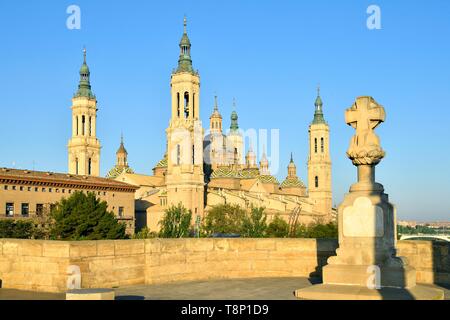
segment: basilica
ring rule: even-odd
[[[297,170],[292,154],[285,180],[280,183],[270,172],[268,159],[265,150],[258,161],[251,142],[245,146],[243,133],[238,124],[238,115],[235,110],[231,113],[229,130],[224,130],[223,118],[220,112],[216,96],[212,112],[209,118],[209,127],[207,136],[200,117],[200,77],[198,71],[194,70],[191,55],[191,43],[187,33],[185,18],[184,31],[179,45],[180,51],[177,68],[173,71],[170,82],[171,100],[170,106],[171,114],[166,132],[166,151],[159,162],[154,166],[152,174],[136,174],[128,164],[128,155],[122,138],[117,154],[117,164],[107,173],[107,178],[132,185],[137,189],[135,193],[135,217],[136,228],[148,227],[151,231],[157,231],[159,222],[169,206],[181,203],[192,212],[193,219],[201,219],[211,207],[220,204],[236,204],[244,208],[264,207],[269,219],[279,216],[287,220],[294,218],[301,223],[306,224],[317,221],[326,222],[332,218],[331,163],[329,145],[329,127],[323,116],[323,105],[319,91],[316,99],[313,119],[309,127],[308,189],[297,175]],[[91,90],[89,69],[87,65],[85,51],[83,64],[80,71],[80,82],[78,90],[73,99],[72,114],[72,136],[68,145],[69,173],[76,175],[98,176],[100,169],[100,143],[96,135],[96,98]]]

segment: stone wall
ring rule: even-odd
[[[79,266],[82,274],[82,287],[110,287],[183,281],[228,278],[272,277],[306,277],[320,272],[328,257],[335,254],[337,242],[333,240],[295,239],[161,239],[69,242],[49,241],[0,239],[0,277],[3,281],[3,287],[51,292],[61,292],[66,290],[67,268],[70,264]],[[450,283],[449,244],[435,244],[425,241],[400,241],[398,245],[399,254],[406,256],[417,270],[417,281],[425,283]]]

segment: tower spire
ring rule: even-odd
[[[90,71],[86,61],[86,55],[87,51],[85,46],[83,49],[83,63],[80,69],[80,79],[77,92],[76,92],[74,96],[75,98],[80,97],[86,97],[92,99],[96,98],[95,97],[91,90],[90,77]]]
[[[178,62],[178,67],[176,71],[177,72],[187,72],[194,73],[194,71],[192,66],[192,62],[190,54],[191,44],[189,38],[187,34],[187,21],[186,16],[184,16],[183,23],[183,33],[182,38],[179,45],[180,47],[180,54]]]
[[[217,95],[214,96],[215,102],[214,107],[214,111],[218,111],[218,108]]]
[[[320,94],[320,85],[318,85],[317,92],[317,97],[315,101],[315,109],[314,118],[312,124],[324,124],[326,123],[323,116],[323,110],[322,112],[323,103]]]
[[[236,102],[234,97],[233,99],[233,110],[231,114],[231,121],[230,130],[233,131],[233,132],[238,130],[239,129],[238,120],[238,116],[236,110]]]

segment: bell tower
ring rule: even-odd
[[[204,132],[200,118],[199,106],[200,80],[199,74],[193,69],[190,52],[191,44],[186,31],[186,18],[184,18],[184,32],[180,44],[180,53],[177,69],[171,74],[171,118],[167,129],[168,163],[166,178],[168,205],[176,205],[180,202],[188,209],[192,211],[193,218],[203,215],[204,205],[204,184],[203,161],[203,138]]]
[[[100,143],[96,136],[97,102],[95,95],[91,92],[90,77],[90,72],[86,60],[86,49],[83,49],[84,61],[80,70],[80,79],[78,89],[72,100],[72,136],[68,144],[68,170],[70,174],[96,176],[100,176]]]
[[[331,216],[332,202],[331,167],[331,162],[329,146],[329,127],[323,116],[323,103],[320,94],[320,88],[318,88],[318,94],[315,103],[315,111],[314,118],[309,127],[309,147],[308,172],[308,186],[309,196],[314,204],[314,210],[328,216]]]

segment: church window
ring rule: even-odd
[[[315,188],[318,188],[319,186],[319,180],[318,176],[315,176]]]
[[[75,161],[76,163],[75,162],[76,170],[76,175],[80,174],[79,173],[79,161],[77,157]]]
[[[181,154],[180,145],[177,145],[177,165],[180,165],[180,160]]]
[[[195,117],[195,93],[193,93],[192,106],[192,117]]]
[[[185,118],[188,118],[189,116],[189,94],[190,93],[186,92],[184,94],[184,110]]]
[[[317,142],[317,138],[315,138],[314,141],[314,148],[316,154],[318,149]]]
[[[192,163],[194,166],[195,162],[195,145],[192,145]]]
[[[91,169],[92,161],[90,157],[88,160],[88,175],[91,175]]]
[[[324,139],[322,136],[321,141],[321,152],[324,153]]]
[[[118,209],[118,213],[119,217],[123,217],[124,213],[124,207],[119,207]]]
[[[79,135],[79,120],[77,115],[76,120],[76,135]]]
[[[177,93],[177,117],[180,117],[180,93]]]
[[[93,135],[92,134],[92,118],[90,115],[89,120],[89,136]]]
[[[85,117],[83,114],[82,119],[82,135],[85,135]]]

